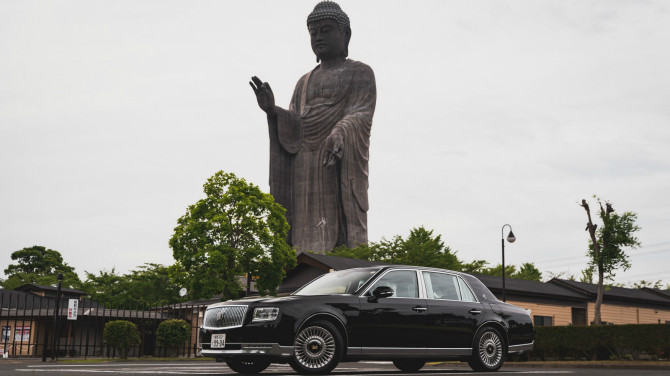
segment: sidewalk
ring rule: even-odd
[[[670,370],[670,361],[529,361],[525,362],[505,362],[502,368],[587,368],[610,369],[663,370]],[[158,359],[146,358],[139,359],[135,358],[122,360],[117,358],[115,359],[91,358],[87,360],[75,358],[58,359],[53,362],[49,357],[45,364],[52,363],[80,363],[109,362],[162,362],[189,361],[198,362],[203,360],[203,358],[162,358]],[[42,363],[41,358],[0,358],[0,364],[38,364]],[[466,363],[460,362],[429,362],[428,364],[437,364],[448,363],[459,366],[461,365],[469,369]]]
[[[515,367],[538,368],[542,367],[565,368],[589,368],[612,369],[628,369],[651,370],[670,370],[670,361],[528,361],[526,362],[505,362],[503,367]]]

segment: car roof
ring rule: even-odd
[[[464,275],[473,276],[469,274],[462,272],[446,269],[430,267],[421,266],[407,265],[389,265],[382,268],[386,269],[408,269],[424,271],[445,272],[458,275]]]

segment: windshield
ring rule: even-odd
[[[328,273],[313,281],[304,286],[292,295],[318,295],[341,294],[353,294],[373,276],[380,270],[376,268],[374,269],[352,269],[339,271]]]

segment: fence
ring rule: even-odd
[[[77,299],[77,311],[76,320],[68,319],[68,299],[61,299],[57,308],[55,297],[46,297],[24,292],[4,290],[0,295],[0,324],[2,328],[2,336],[0,340],[0,353],[5,357],[16,357],[21,356],[46,358],[51,357],[116,357],[115,349],[105,343],[103,337],[104,326],[108,322],[116,320],[127,320],[136,324],[141,338],[141,343],[133,347],[129,353],[128,357],[158,357],[175,355],[170,349],[161,346],[157,341],[155,332],[160,322],[170,319],[181,319],[190,324],[191,336],[178,351],[177,356],[186,357],[198,356],[199,338],[199,331],[207,303],[181,303],[169,305],[148,304],[133,302],[96,302],[84,299]]]

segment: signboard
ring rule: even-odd
[[[69,299],[68,312],[67,319],[70,320],[75,320],[77,319],[78,309],[78,305],[79,301],[76,299]]]
[[[2,330],[1,342],[7,342],[10,340],[11,328],[10,326],[4,326],[3,325]]]
[[[15,328],[14,335],[14,341],[25,341],[29,342],[30,340],[30,335],[31,327],[29,326],[18,326]]]

